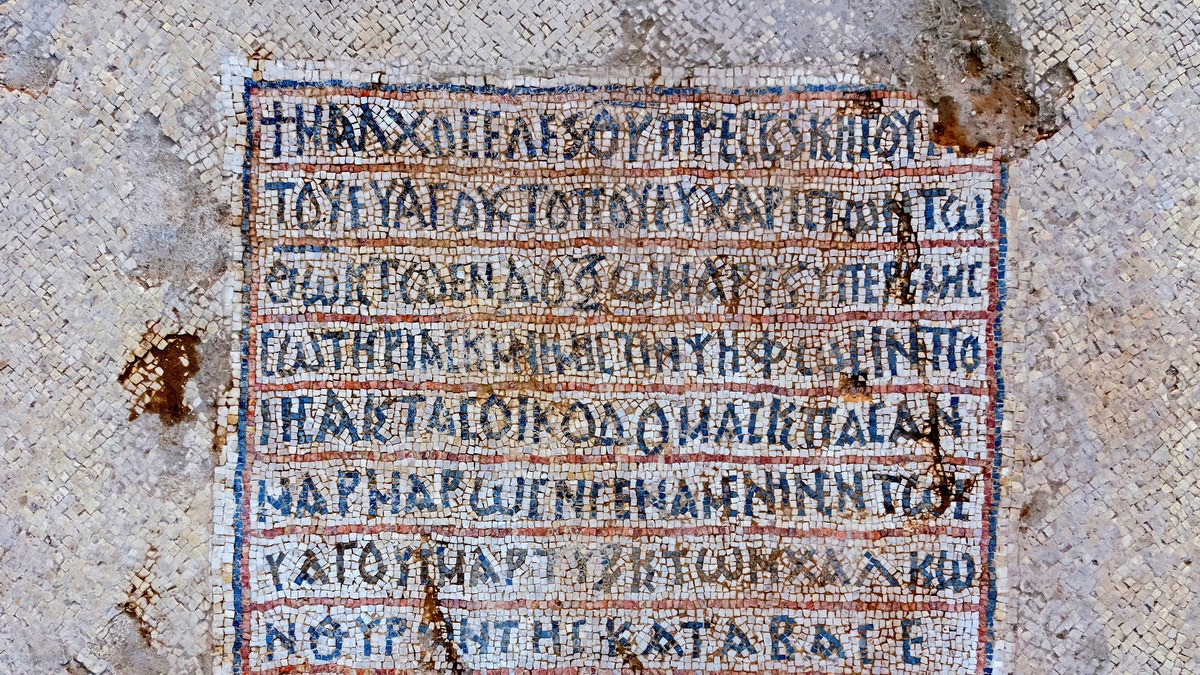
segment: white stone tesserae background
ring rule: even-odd
[[[0,4],[0,252],[0,392],[0,486],[0,673],[224,673],[1200,673],[1196,511],[1197,282],[1200,20],[1189,3],[983,0],[852,2],[236,2],[183,4],[14,0]]]

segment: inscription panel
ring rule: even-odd
[[[872,88],[803,87],[746,91],[626,87],[511,88],[247,81],[244,198],[245,321],[235,476],[216,516],[231,527],[225,662],[237,673],[437,671],[943,673],[983,672],[989,665],[996,571],[993,567],[999,395],[997,333],[1003,274],[1002,167],[991,155],[958,156],[931,143],[929,114],[905,94]]]

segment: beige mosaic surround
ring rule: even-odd
[[[257,59],[363,64],[384,64],[414,79],[488,72],[496,80],[570,72],[604,80],[653,75],[674,83],[708,67],[799,67],[815,77],[871,80],[879,56],[901,58],[918,31],[912,4],[846,3],[819,9],[797,3],[659,3],[644,5],[510,2],[491,7],[257,2],[166,5],[16,1],[0,6],[4,92],[0,92],[0,214],[6,278],[0,293],[0,389],[4,394],[0,566],[8,581],[0,597],[0,671],[42,673],[204,673],[213,662],[211,593],[214,467],[226,439],[214,432],[233,413],[228,395],[237,176],[225,86],[265,67]],[[1186,3],[1026,2],[1005,10],[1038,75],[1066,62],[1077,80],[1062,128],[1010,163],[1008,306],[1004,318],[1007,395],[1002,553],[1007,605],[1000,614],[997,673],[1186,673],[1200,671],[1195,462],[1197,385],[1195,209],[1200,37],[1194,9]],[[158,369],[188,373],[179,408],[162,403]]]

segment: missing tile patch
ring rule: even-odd
[[[177,333],[159,336],[151,332],[147,337],[148,344],[145,348],[135,352],[118,377],[118,381],[130,392],[131,398],[129,417],[131,421],[146,413],[158,415],[164,425],[173,426],[183,422],[193,411],[185,402],[185,389],[190,379],[200,371],[199,351],[200,337],[189,333]]]
[[[1037,141],[1051,136],[1065,124],[1064,107],[1070,102],[1076,78],[1065,61],[1040,74],[1034,71],[1028,51],[1010,25],[1009,4],[992,0],[923,0],[913,5],[907,17],[915,31],[912,48],[892,53],[876,52],[868,56],[868,70],[884,77],[895,77],[903,87],[918,93],[927,104],[938,112],[938,121],[931,136],[936,143],[968,153],[985,148],[997,148],[1007,160],[1025,155]]]

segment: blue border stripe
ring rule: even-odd
[[[234,526],[234,555],[232,563],[233,600],[234,608],[233,626],[234,634],[232,669],[235,675],[242,673],[241,652],[242,645],[243,593],[241,582],[241,571],[242,549],[244,545],[244,522],[249,514],[243,513],[244,474],[247,448],[247,413],[249,397],[248,373],[249,369],[250,293],[249,285],[251,257],[249,229],[250,219],[251,166],[253,147],[253,117],[250,101],[254,81],[247,77],[244,82],[243,101],[247,122],[246,136],[247,144],[242,170],[243,194],[242,198],[243,214],[241,226],[243,279],[242,290],[242,323],[240,357],[240,381],[238,427],[238,455],[234,478],[235,519]]]
[[[987,638],[985,649],[985,675],[992,675],[994,667],[993,663],[995,638],[995,613],[998,595],[995,560],[998,537],[997,529],[1000,506],[1000,473],[1002,462],[1002,429],[1005,386],[1002,370],[1002,316],[1006,301],[1006,289],[1007,223],[1005,214],[1008,192],[1008,163],[1002,163],[1000,174],[1000,199],[997,207],[999,214],[999,235],[997,259],[996,298],[995,316],[993,320],[993,341],[995,352],[994,374],[996,386],[996,395],[994,405],[994,439],[991,489],[992,493],[992,508],[988,514],[990,535],[988,543],[987,571],[988,575],[988,592],[986,614]]]
[[[298,80],[258,81],[247,78],[248,86],[261,89],[314,88],[332,87],[358,89],[366,93],[377,91],[401,93],[412,93],[442,91],[456,93],[509,96],[575,93],[626,93],[663,96],[707,94],[750,96],[781,95],[787,93],[821,93],[825,92],[866,93],[889,90],[886,85],[831,84],[813,84],[797,86],[769,86],[745,88],[637,86],[613,84],[607,85],[582,85],[568,84],[556,86],[532,86],[516,85],[504,87],[493,85],[469,85],[444,83],[376,84],[353,83],[340,80],[308,81]]]

